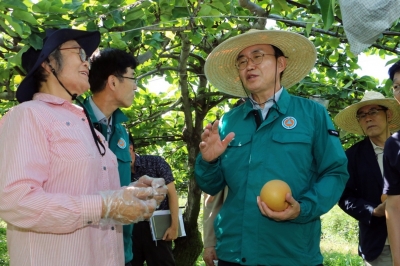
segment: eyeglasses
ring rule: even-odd
[[[129,79],[134,81],[134,82],[137,86],[137,78],[129,77],[121,76],[119,76],[117,77]]]
[[[86,54],[85,50],[81,47],[71,47],[69,48],[60,48],[57,50],[64,50],[75,49],[79,49],[79,53],[78,53],[82,62],[83,62],[87,61],[89,65],[89,70],[91,66],[91,62],[89,58]]]
[[[367,116],[368,115],[372,117],[375,117],[378,113],[380,111],[385,111],[388,109],[377,109],[373,108],[371,109],[367,112],[358,113],[356,116],[356,117],[358,121],[361,120],[365,119]]]
[[[257,65],[262,63],[263,59],[264,56],[266,55],[275,56],[275,54],[268,54],[257,52],[256,52],[252,54],[250,58],[245,57],[243,56],[237,59],[235,65],[237,69],[242,70],[246,68],[250,59],[253,63]]]
[[[400,93],[400,85],[396,84],[395,83],[392,87],[393,94],[394,96]]]

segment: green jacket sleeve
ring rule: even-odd
[[[345,187],[347,181],[349,177],[347,169],[347,158],[341,145],[339,137],[335,133],[335,129],[330,118],[325,109],[315,113],[315,128],[313,152],[313,156],[316,162],[317,179],[313,182],[311,186],[300,198],[296,199],[300,204],[301,211],[298,217],[291,221],[295,223],[306,223],[318,218],[330,210],[338,201]]]

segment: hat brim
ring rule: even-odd
[[[362,101],[351,105],[347,107],[337,114],[334,119],[335,124],[343,130],[350,133],[361,135],[365,135],[356,117],[358,110],[363,107],[369,105],[377,105],[384,106],[391,110],[393,114],[392,119],[389,123],[389,128],[390,132],[394,132],[400,129],[400,106],[398,102],[394,99],[390,99],[386,98],[387,99],[377,99]]]
[[[287,66],[282,76],[281,83],[285,88],[289,88],[302,80],[311,70],[315,64],[317,56],[315,48],[312,42],[305,37],[299,34],[291,32],[276,30],[252,30],[243,34],[231,38],[223,42],[214,49],[207,58],[204,68],[206,77],[210,83],[220,91],[234,96],[243,97],[247,97],[235,65],[238,56],[241,51],[249,46],[261,44],[269,44],[275,46],[281,50],[287,58]]]
[[[55,31],[48,35],[44,41],[43,47],[39,54],[37,52],[29,51],[34,48],[30,47],[26,53],[27,57],[23,55],[22,60],[23,60],[22,64],[25,68],[29,64],[25,61],[31,60],[35,60],[35,64],[29,70],[26,77],[22,81],[18,87],[16,93],[16,97],[19,103],[31,100],[33,96],[36,91],[33,82],[33,74],[38,68],[48,57],[54,50],[62,44],[70,40],[74,40],[85,50],[86,54],[91,55],[97,48],[100,42],[100,31],[85,31],[70,29],[60,29]]]

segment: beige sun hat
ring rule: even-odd
[[[391,110],[393,114],[392,119],[389,123],[389,128],[390,132],[394,132],[400,129],[400,106],[398,102],[394,99],[390,98],[385,98],[381,93],[373,91],[365,91],[363,98],[357,103],[351,105],[347,107],[341,111],[335,116],[334,121],[340,128],[347,132],[355,134],[364,135],[364,133],[356,118],[357,111],[361,108],[368,105],[379,105],[384,106]]]
[[[261,44],[269,44],[275,46],[281,50],[287,58],[287,66],[283,74],[281,81],[281,85],[288,88],[294,85],[303,79],[311,70],[315,64],[317,55],[314,44],[303,36],[299,34],[291,32],[278,30],[251,30],[243,34],[231,38],[223,42],[214,49],[209,55],[204,66],[205,74],[209,82],[220,91],[234,96],[243,97],[247,97],[239,77],[239,73],[235,65],[238,56],[241,51],[249,46]]]

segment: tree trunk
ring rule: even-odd
[[[194,266],[198,258],[202,251],[203,245],[201,233],[199,232],[198,223],[197,221],[200,208],[201,192],[197,185],[193,176],[189,180],[189,188],[188,199],[185,213],[184,214],[184,224],[186,232],[186,237],[181,237],[175,240],[175,246],[173,252],[174,257],[176,262],[176,266]]]

